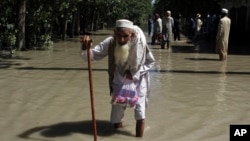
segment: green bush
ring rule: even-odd
[[[8,25],[3,25],[1,26],[5,28],[5,30],[1,33],[0,34],[0,41],[3,47],[9,47],[13,49],[17,47],[15,46],[16,42],[16,35],[17,31],[18,30],[14,29],[14,25],[12,24],[6,24]]]
[[[50,34],[46,34],[41,36],[40,37],[38,44],[41,50],[42,49],[48,49],[52,47],[53,47],[53,41],[51,39],[51,35]]]

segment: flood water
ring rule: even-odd
[[[95,115],[97,122],[98,141],[123,141],[127,140],[138,141],[229,141],[229,130],[230,124],[250,124],[250,86],[250,56],[244,55],[229,55],[227,61],[218,61],[218,55],[213,53],[200,53],[196,50],[190,51],[179,51],[175,49],[188,47],[180,42],[172,45],[172,50],[162,50],[158,45],[150,46],[155,57],[156,61],[155,66],[150,70],[151,78],[151,91],[149,105],[146,112],[146,119],[144,138],[135,138],[135,122],[132,108],[126,110],[124,121],[124,128],[114,132],[110,127],[109,121],[110,107],[110,99],[108,86],[107,65],[107,57],[100,61],[92,62],[95,105]],[[35,50],[23,52],[17,52],[15,57],[11,58],[5,55],[1,55],[0,80],[1,92],[0,99],[0,140],[9,141],[73,141],[88,141],[93,140],[93,134],[91,124],[91,111],[88,80],[88,65],[79,56],[80,45],[78,37],[55,43],[53,49],[43,51]],[[111,33],[103,30],[91,36],[96,44]]]

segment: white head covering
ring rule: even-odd
[[[133,30],[134,36],[131,40],[131,44],[134,47],[130,48],[129,55],[127,62],[128,68],[130,68],[131,71],[136,71],[138,69],[142,62],[143,55],[146,50],[145,49],[147,44],[145,35],[141,29],[141,28],[135,25],[132,24],[134,23],[126,19],[121,19],[116,21],[116,27],[122,27],[129,28]]]
[[[171,14],[171,11],[169,10],[165,11],[169,14]]]
[[[197,18],[201,18],[201,14],[197,13],[196,16]]]
[[[125,19],[119,19],[121,20],[117,20],[116,23],[116,27],[122,27],[129,28],[133,28],[133,22],[130,21]]]
[[[136,72],[141,65],[142,64],[142,60],[144,56],[144,54],[146,50],[145,49],[147,45],[147,43],[145,35],[141,28],[136,25],[134,25],[133,28],[134,37],[133,38],[131,41],[131,42],[133,46],[130,50],[128,60],[128,66],[132,72]]]
[[[228,10],[226,8],[222,8],[221,13],[226,14],[228,14]]]

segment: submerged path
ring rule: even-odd
[[[224,141],[229,140],[229,128],[230,124],[250,124],[250,118],[249,94],[250,90],[249,84],[250,80],[250,68],[249,64],[250,56],[244,55],[229,55],[227,61],[218,61],[218,55],[213,53],[211,48],[206,48],[202,51],[194,45],[188,42],[184,35],[181,41],[175,42],[170,50],[162,50],[158,45],[150,46],[156,59],[155,65],[150,72],[151,76],[151,87],[150,102],[147,110],[147,114],[144,141],[188,141]],[[13,58],[5,54],[1,54],[0,59],[0,84],[1,88],[0,95],[0,140],[5,141],[78,141],[86,141],[93,140],[93,134],[91,126],[91,113],[88,80],[88,72],[87,63],[82,60],[79,55],[80,45],[79,38],[73,38],[55,43],[52,49],[43,51],[37,50],[33,50],[22,52],[17,52]],[[126,140],[137,141],[135,137],[135,121],[133,115],[133,110],[128,108],[126,112],[124,122],[125,126],[122,130],[115,132],[109,127],[110,99],[108,86],[107,65],[107,58],[92,63],[95,99],[95,103],[98,133],[98,139],[102,141],[124,141]],[[94,43],[97,43],[113,33],[112,32],[103,30],[93,33]]]

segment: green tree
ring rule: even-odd
[[[142,23],[143,21],[151,11],[152,7],[150,0],[109,0],[111,1],[103,0],[30,0],[6,0],[0,3],[0,28],[2,32],[0,34],[0,44],[7,44],[11,42],[7,38],[8,36],[17,37],[17,46],[19,50],[31,48],[35,46],[41,47],[50,45],[53,39],[61,38],[62,39],[83,33],[104,28],[109,28],[114,26],[116,20],[122,18],[128,18],[138,24]]]
[[[16,24],[18,29],[17,40],[17,49],[20,50],[24,49],[25,47],[25,19],[26,15],[25,17],[26,9],[26,0],[19,0],[17,4],[18,4],[17,24]]]
[[[15,45],[16,43],[16,37],[17,29],[15,25],[16,19],[16,12],[18,12],[14,9],[17,9],[16,1],[14,0],[4,0],[6,1],[1,1],[0,6],[0,42],[0,49],[4,48],[8,48],[12,49],[17,47]]]

